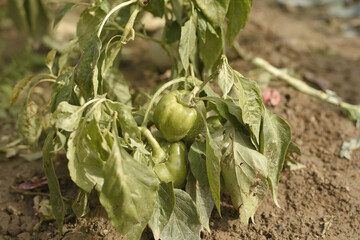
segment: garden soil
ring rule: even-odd
[[[278,106],[269,108],[289,122],[292,128],[293,138],[303,152],[296,160],[307,167],[291,171],[287,167],[282,173],[279,186],[278,199],[281,208],[276,207],[269,193],[256,212],[255,221],[247,226],[240,224],[238,211],[232,208],[230,198],[225,194],[221,205],[222,217],[214,210],[210,221],[211,233],[202,232],[202,239],[223,239],[360,239],[360,150],[354,151],[351,160],[339,158],[342,143],[360,136],[360,128],[355,128],[354,124],[344,116],[340,109],[297,91],[282,82],[274,80],[269,84],[281,93],[281,101]],[[342,35],[340,20],[329,18],[324,8],[301,9],[277,4],[272,1],[255,1],[253,10],[246,28],[240,34],[239,43],[245,50],[265,59],[277,67],[293,69],[298,77],[315,87],[331,89],[348,102],[360,105],[360,37],[347,38]],[[55,221],[47,221],[38,226],[39,219],[34,208],[41,200],[47,198],[48,188],[44,186],[31,192],[19,193],[13,187],[21,183],[39,179],[44,176],[40,161],[30,162],[16,158],[0,160],[0,239],[122,239],[109,222],[104,211],[96,200],[97,196],[91,197],[89,215],[78,220],[70,216],[66,220],[63,230],[64,234],[60,237]],[[132,83],[136,86],[149,86],[158,84],[160,80],[149,73],[151,66],[145,61],[138,61],[136,67],[145,71],[135,71],[136,76],[129,72],[124,74],[129,79],[136,77],[139,81]],[[63,157],[56,162],[62,191],[65,197],[72,198],[76,192],[67,174]],[[246,76],[254,76],[254,72],[258,74],[261,70],[254,71],[255,67],[248,62],[240,59],[233,51],[229,50],[231,65]],[[151,233],[147,228],[141,239],[151,239]],[[131,69],[133,62],[129,60],[124,66]],[[141,79],[148,79],[152,77],[155,81],[141,82]]]

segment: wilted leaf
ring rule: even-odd
[[[103,186],[100,192],[100,202],[105,209],[110,219],[113,226],[123,235],[130,240],[136,239],[140,239],[141,234],[148,223],[151,217],[154,208],[155,200],[158,189],[158,180],[152,168],[136,161],[120,146],[116,139],[111,150],[112,151],[103,168],[104,182]]]
[[[53,150],[53,145],[54,131],[48,132],[48,134],[43,147],[43,166],[44,170],[47,180],[50,192],[50,201],[53,213],[58,224],[58,227],[61,235],[62,229],[65,213],[65,206],[62,197],[59,184],[58,179],[55,172],[53,162],[53,156],[51,153]]]
[[[52,74],[52,69],[54,62],[54,60],[56,55],[56,51],[57,50],[53,49],[47,54],[47,56],[45,60],[46,65]]]
[[[106,15],[106,12],[102,9],[100,4],[104,1],[97,1],[97,3],[92,7],[90,7],[86,9],[81,13],[77,26],[76,31],[77,29],[77,35],[80,47],[81,50],[87,51],[85,50],[91,51],[92,47],[91,46],[90,47],[88,42],[95,38],[94,37],[93,35],[97,36],[96,35],[97,31]]]
[[[128,106],[118,102],[107,101],[108,105],[112,110],[117,112],[118,114],[118,119],[122,133],[123,138],[125,138],[128,142],[130,138],[131,138],[135,140],[140,140],[141,138],[141,134],[137,124],[131,112],[131,108]]]
[[[185,70],[186,72],[189,66],[189,62],[190,56],[194,53],[196,44],[196,26],[192,17],[190,17],[190,18],[181,29],[181,36],[179,46],[179,50],[181,61]]]
[[[107,95],[111,100],[120,102],[130,106],[132,105],[130,92],[129,87],[122,73],[118,70],[114,68],[112,68],[107,71],[105,76],[103,78],[104,87],[104,91],[107,92]]]
[[[76,131],[72,132],[68,140],[67,146],[68,146],[66,157],[69,159],[68,166],[71,179],[81,188],[87,192],[91,192],[91,191],[95,185],[98,190],[103,186],[104,178],[102,168],[109,155],[110,149],[100,130],[96,121],[94,120],[88,122],[83,121]]]
[[[39,109],[37,105],[31,98],[27,98],[20,112],[19,113],[17,121],[17,125],[20,133],[26,142],[34,148],[36,148],[37,144],[38,144],[38,140],[42,131],[42,122],[41,115],[39,115]]]
[[[74,78],[77,85],[80,89],[82,94],[86,99],[91,97],[95,95],[97,91],[97,75],[98,73],[97,68],[97,64],[99,59],[101,46],[101,42],[97,35],[93,34],[91,38],[87,40],[87,43],[81,56],[79,62],[76,66],[74,70]]]
[[[86,192],[81,189],[79,189],[79,191],[76,197],[76,198],[72,204],[72,209],[75,214],[77,218],[79,218],[87,214],[87,213],[90,210],[87,204],[88,203],[88,199],[89,193]]]
[[[27,77],[18,82],[15,86],[12,92],[10,100],[10,107],[12,106],[20,95],[24,95],[27,94],[28,87],[29,87],[31,83],[35,78],[39,77],[38,73],[37,75],[32,75],[34,76]]]
[[[263,199],[268,188],[267,185],[267,178],[268,174],[267,169],[267,161],[266,157],[254,149],[249,138],[241,132],[235,129],[234,128],[233,136],[232,151],[232,155],[228,156],[221,164],[222,175],[225,183],[226,188],[229,192],[231,197],[232,203],[235,208],[239,208],[240,215],[240,219],[243,224],[247,225],[249,220],[254,214],[259,205]]]
[[[67,102],[63,101],[64,102],[60,102],[60,103],[55,111],[51,116],[51,122],[56,128],[65,130],[71,132],[78,128],[83,112],[85,109],[84,107],[72,105]]]
[[[184,191],[179,189],[175,189],[175,206],[173,214],[172,214],[168,224],[165,227],[162,233],[160,238],[163,240],[171,240],[175,239],[180,240],[190,240],[200,239],[200,234],[201,226],[198,215],[197,211],[196,206],[189,195]]]
[[[158,194],[155,200],[155,207],[153,213],[149,222],[149,225],[153,233],[153,235],[156,240],[160,238],[160,235],[164,228],[167,224],[169,221],[174,209],[175,205],[175,198],[173,186],[171,182],[169,183],[161,182],[159,186]]]
[[[281,171],[282,171],[288,147],[291,141],[291,130],[289,125],[282,119],[278,116],[269,112],[268,110],[264,110],[263,127],[263,147],[261,145],[261,151],[263,149],[263,154],[267,157],[268,161],[268,176],[270,188],[275,204],[279,206],[277,199],[277,191],[278,183]]]
[[[345,141],[342,145],[340,155],[340,157],[345,158],[349,160],[351,159],[351,155],[352,151],[358,148],[360,148],[360,136],[359,138],[350,140],[351,141]]]

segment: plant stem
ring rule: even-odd
[[[166,157],[166,153],[165,152],[161,147],[157,141],[153,136],[150,131],[147,127],[141,126],[143,127],[139,127],[140,130],[142,134],[147,140],[151,146],[153,151],[152,159],[156,165],[164,161]]]
[[[248,54],[244,52],[235,40],[233,48],[237,51],[238,55],[246,60],[251,61],[255,65],[265,70],[281,80],[284,81],[294,88],[304,93],[315,97],[331,104],[341,107],[346,113],[351,120],[355,121],[357,126],[360,126],[360,105],[355,105],[347,103],[342,101],[342,99],[334,94],[334,95],[312,88],[301,80],[291,76],[275,67],[265,60],[261,58],[257,57],[253,57],[252,54]]]
[[[117,55],[121,49],[122,47],[128,40],[127,38],[130,33],[132,34],[132,37],[129,39],[134,39],[135,32],[134,31],[133,26],[135,22],[135,20],[137,16],[141,10],[142,9],[140,5],[137,5],[137,6],[132,13],[125,27],[122,35],[120,40],[118,41],[116,46],[114,50],[110,54],[108,59],[109,59],[107,64],[105,64],[104,71],[104,73],[111,67]]]
[[[177,83],[185,81],[185,79],[186,78],[182,77],[170,81],[161,86],[156,92],[153,96],[149,103],[149,104],[145,113],[144,119],[142,125],[142,127],[146,127],[147,124],[150,111],[156,99],[164,90],[172,85],[177,84]]]
[[[136,2],[138,1],[136,0],[132,0],[125,2],[118,5],[111,9],[110,11],[105,17],[100,26],[97,36],[100,38],[101,33],[104,26],[106,22],[113,13],[119,10],[124,7]]]

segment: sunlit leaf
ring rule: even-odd
[[[223,98],[227,99],[226,98],[228,93],[229,93],[233,86],[235,78],[234,73],[231,68],[228,67],[226,58],[223,58],[223,62],[220,67],[218,78],[218,82],[219,86],[223,93]]]
[[[71,179],[81,188],[87,192],[91,192],[95,184],[97,189],[101,189],[104,179],[102,168],[109,155],[110,149],[95,120],[88,122],[82,122],[80,126],[70,135],[67,145],[68,147],[66,155],[69,161],[68,166]]]
[[[158,189],[158,180],[152,168],[136,161],[115,141],[113,145],[112,151],[103,168],[104,182],[103,186],[100,192],[100,202],[105,209],[110,219],[113,226],[124,236],[130,240],[140,239],[141,234],[148,223],[151,217],[154,208],[155,200]]]
[[[254,214],[259,205],[263,199],[268,188],[267,185],[267,178],[268,174],[267,169],[268,165],[266,157],[254,149],[249,138],[238,130],[234,129],[233,133],[232,154],[225,158],[221,165],[222,174],[227,191],[228,190],[231,197],[232,203],[235,208],[239,208],[240,215],[240,219],[243,224],[247,225],[249,220]]]
[[[63,129],[67,131],[71,132],[78,128],[84,109],[82,107],[69,104],[69,103],[64,101],[60,103],[55,111],[51,116],[51,121],[54,126],[59,129]]]
[[[288,147],[291,141],[291,131],[290,127],[287,122],[278,116],[269,112],[268,110],[264,111],[263,128],[263,154],[267,157],[268,161],[268,176],[270,188],[275,204],[279,206],[277,199],[277,191],[280,174],[283,168]]]
[[[189,66],[189,60],[195,49],[196,41],[196,26],[192,17],[190,17],[190,18],[181,29],[181,36],[179,46],[179,50],[181,61],[185,70],[186,72]]]
[[[258,145],[259,143],[260,131],[261,121],[264,110],[264,105],[259,87],[255,81],[245,78],[238,72],[234,71],[234,74],[237,80],[234,85],[237,91],[238,99],[238,103],[242,110],[242,115],[244,123],[248,125],[252,131],[255,144]]]

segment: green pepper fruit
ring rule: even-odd
[[[207,122],[208,126],[210,126],[215,130],[217,130],[221,128],[222,127],[223,127],[220,117],[216,116],[212,116],[208,118],[207,117]]]
[[[173,182],[174,188],[184,188],[186,182],[187,172],[187,168],[186,159],[187,153],[186,148],[183,142],[179,142],[175,143],[169,144],[163,148],[167,154],[165,161],[161,163],[155,164],[154,169],[155,172],[159,178],[161,180],[165,182]]]
[[[174,90],[169,93],[162,98],[157,105],[154,112],[154,122],[156,126],[159,130],[165,139],[170,142],[177,142],[183,139],[186,141],[193,141],[198,134],[200,133],[204,126],[201,114],[206,115],[206,109],[203,101],[198,101],[194,107],[190,106],[182,101],[191,93],[186,90]]]

